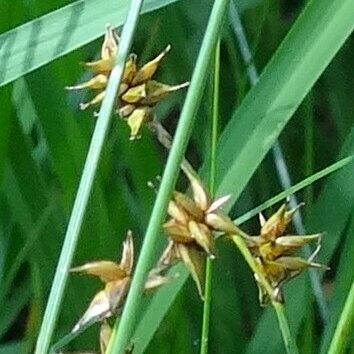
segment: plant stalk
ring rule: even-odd
[[[167,151],[170,151],[172,146],[172,138],[170,134],[169,133],[159,121],[154,116],[154,120],[148,123],[147,126],[153,134],[154,134],[161,145],[166,148]],[[184,156],[183,158],[180,167],[187,177],[190,174],[198,178],[199,178],[197,173],[190,163],[189,162]]]
[[[233,241],[236,245],[251,269],[261,283],[271,299],[272,305],[276,313],[279,325],[282,335],[285,347],[288,354],[298,354],[299,352],[297,348],[295,340],[291,334],[289,325],[286,317],[284,305],[276,300],[274,296],[274,291],[269,283],[260,270],[248,248],[241,236],[237,235],[230,235]]]
[[[340,317],[333,337],[327,354],[340,354],[344,352],[348,341],[352,340],[351,334],[353,333],[354,313],[354,282],[353,282],[342,312]]]

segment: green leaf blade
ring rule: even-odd
[[[218,164],[221,168],[219,184],[217,195],[222,195],[232,191],[232,198],[231,202],[235,202],[253,173],[282,131],[296,109],[347,38],[354,29],[354,22],[351,14],[354,9],[354,2],[350,0],[342,0],[334,2],[330,0],[320,1],[312,1],[300,16],[260,77],[258,84],[251,90],[235,113],[221,136],[218,154]]]
[[[36,19],[0,35],[0,59],[2,64],[0,70],[0,87],[84,45],[100,37],[104,32],[106,23],[121,27],[126,17],[130,1],[126,0],[117,1],[111,0],[106,1],[94,0],[80,0]],[[142,10],[143,14],[179,0],[146,0]]]

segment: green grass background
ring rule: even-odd
[[[84,80],[87,76],[79,63],[94,58],[98,53],[105,22],[122,24],[128,1],[79,1],[75,11],[57,12],[23,30],[22,24],[74,2],[66,1],[18,0],[0,3],[0,108],[0,300],[0,353],[31,353],[36,340],[70,213],[95,122],[91,112],[79,112],[78,103],[86,98],[86,93],[71,94],[62,89],[67,85]],[[226,16],[221,37],[220,107],[220,142],[217,164],[221,193],[232,193],[237,201],[230,213],[235,218],[282,191],[271,154],[260,155],[257,137],[251,134],[257,129],[274,129],[263,118],[280,112],[270,110],[282,100],[289,115],[281,127],[280,141],[293,182],[297,182],[340,159],[354,153],[354,115],[353,36],[349,37],[340,49],[333,59],[311,61],[311,57],[300,56],[294,69],[303,71],[293,84],[291,60],[299,53],[323,52],[318,58],[326,58],[326,41],[320,41],[321,48],[314,47],[326,28],[315,28],[308,19],[302,32],[304,48],[286,47],[286,55],[276,60],[274,54],[306,5],[306,1],[266,0],[235,0],[241,14],[256,66],[260,74],[273,57],[272,66],[261,78],[260,88],[250,91],[246,70],[239,53],[236,37]],[[96,259],[116,259],[120,253],[120,244],[128,228],[133,230],[138,249],[144,235],[155,197],[145,184],[163,171],[167,154],[146,129],[138,142],[128,142],[128,130],[124,122],[114,119],[105,144],[76,253],[74,264]],[[323,289],[329,310],[329,322],[323,323],[311,291],[308,275],[304,274],[287,287],[289,321],[302,353],[326,352],[354,278],[354,164],[350,165],[298,193],[298,199],[307,202],[303,212],[306,230],[327,232],[319,259],[332,267],[323,277]],[[218,259],[215,263],[210,335],[210,353],[282,353],[284,349],[273,312],[258,307],[257,290],[249,270],[241,257],[231,244],[221,241],[218,246]],[[157,76],[164,83],[177,83],[190,80],[212,6],[212,1],[195,2],[181,0],[140,16],[132,49],[144,63],[170,43],[173,47]],[[148,346],[145,353],[195,353],[199,351],[202,307],[193,283],[189,278],[168,310]],[[85,309],[99,285],[98,281],[72,275],[69,280],[54,338],[58,340],[69,331]],[[210,154],[210,139],[211,85],[207,84],[187,152],[188,158],[196,168],[206,163]],[[186,93],[180,91],[164,101],[157,109],[158,117],[172,134],[175,129]],[[67,350],[98,350],[97,326],[93,326],[70,344]],[[289,107],[291,99],[302,101],[296,90],[307,80],[316,82],[299,106]],[[258,222],[255,218],[243,225],[249,233],[257,232]],[[340,9],[333,5],[331,16],[323,21],[330,24]],[[151,297],[145,300],[141,310],[141,318],[151,302]],[[166,288],[163,297],[172,300],[173,289]],[[166,1],[145,1],[151,8]],[[354,1],[339,1],[345,3],[354,10]],[[182,189],[186,185],[182,177],[177,184]],[[349,340],[347,352],[354,351]],[[232,174],[224,178],[231,165]],[[288,76],[277,78],[277,72]]]

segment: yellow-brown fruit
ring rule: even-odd
[[[199,293],[203,298],[201,276],[200,272],[204,269],[200,265],[200,258],[204,260],[205,256],[215,259],[215,243],[213,235],[213,231],[219,231],[229,233],[234,233],[239,230],[232,222],[230,218],[219,209],[229,198],[229,196],[222,197],[213,201],[208,194],[199,177],[191,173],[185,172],[188,178],[193,192],[193,198],[183,193],[174,191],[168,207],[168,214],[170,218],[163,226],[165,232],[169,237],[175,250],[174,256],[170,260],[177,258],[182,260],[191,273],[196,283]]]
[[[158,68],[162,60],[169,51],[171,47],[169,44],[158,56],[138,69],[137,64],[137,55],[130,54],[125,64],[124,72],[118,92],[116,112],[120,115],[120,117],[126,120],[131,132],[130,137],[130,141],[140,137],[140,130],[143,125],[153,119],[152,108],[170,93],[188,86],[188,82],[178,85],[169,85],[161,83],[152,79]],[[84,110],[89,107],[98,105],[103,101],[108,80],[113,69],[116,55],[117,55],[119,39],[112,27],[108,26],[105,35],[101,50],[101,58],[92,62],[85,63],[86,67],[97,75],[86,82],[73,86],[67,86],[66,89],[71,90],[89,89],[94,90],[101,90],[94,98],[87,102],[80,104],[80,109]]]
[[[129,231],[123,244],[123,248],[121,260],[119,264],[111,261],[101,261],[91,262],[74,268],[70,271],[96,276],[105,284],[104,289],[99,291],[92,300],[84,314],[73,328],[72,332],[77,332],[88,323],[100,321],[120,312],[124,304],[125,298],[130,285],[134,261],[134,246],[132,233]],[[170,279],[160,273],[165,269],[159,265],[151,270],[147,279],[145,286],[145,290],[149,290],[157,288],[167,282]]]
[[[304,235],[284,235],[287,227],[291,221],[293,216],[296,211],[302,204],[292,210],[287,210],[287,204],[283,204],[267,221],[261,213],[260,218],[261,227],[260,234],[256,236],[249,236],[245,239],[246,243],[257,263],[260,271],[273,289],[272,300],[282,301],[282,287],[285,283],[299,274],[304,270],[310,267],[322,269],[329,269],[325,266],[312,261],[320,249],[320,245],[322,234]],[[311,242],[317,242],[317,247],[308,259],[304,259],[294,256],[295,252]],[[266,305],[270,300],[270,295],[264,290],[266,289],[255,274],[259,290],[259,297],[262,305]]]

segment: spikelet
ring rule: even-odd
[[[282,288],[289,280],[295,277],[308,268],[317,268],[323,270],[329,269],[325,266],[312,261],[320,250],[321,244],[322,234],[302,235],[284,235],[288,226],[291,221],[294,214],[302,204],[293,209],[289,210],[286,202],[267,220],[261,213],[259,216],[261,227],[259,236],[250,236],[245,239],[248,246],[260,270],[265,278],[269,283],[273,290],[272,299],[278,301],[283,301]],[[299,258],[293,254],[304,246],[315,241],[318,246],[308,259]],[[262,306],[267,305],[271,299],[257,275],[255,277],[259,290],[259,298]]]
[[[168,45],[160,54],[150,61],[139,68],[137,65],[137,55],[133,54],[129,55],[124,67],[123,77],[118,92],[116,111],[127,123],[130,129],[130,140],[134,140],[140,138],[140,132],[144,124],[152,120],[153,116],[152,108],[171,93],[189,86],[188,82],[178,85],[170,85],[164,84],[152,79],[159,67],[162,60],[170,50],[172,46]],[[103,101],[108,80],[113,69],[115,60],[118,50],[119,38],[111,26],[107,26],[105,35],[101,50],[101,58],[95,61],[84,63],[84,66],[96,75],[86,82],[77,85],[65,87],[68,90],[76,90],[87,89],[99,91],[92,99],[87,102],[80,103],[80,109],[84,110],[92,106],[97,106]]]

